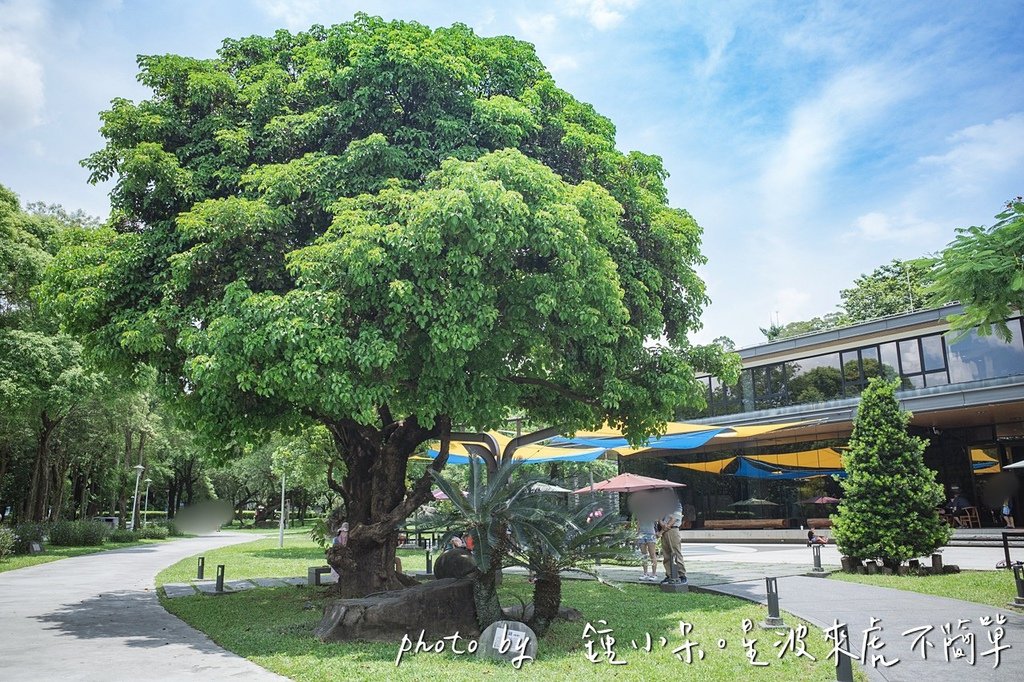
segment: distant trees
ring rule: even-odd
[[[807,320],[791,322],[785,325],[773,324],[760,330],[767,340],[772,341],[847,325],[887,316],[919,310],[932,304],[926,293],[930,275],[928,265],[920,261],[896,259],[854,279],[852,287],[840,290],[840,310]]]

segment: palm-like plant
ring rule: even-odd
[[[558,615],[561,602],[561,570],[574,569],[591,575],[601,582],[605,582],[595,569],[599,560],[627,558],[632,555],[631,545],[636,536],[626,526],[622,517],[612,514],[594,516],[600,504],[593,502],[572,510],[551,506],[545,517],[546,523],[535,525],[527,543],[519,546],[525,550],[517,559],[519,563],[528,567],[535,575],[533,603],[534,609],[528,624],[538,635],[542,635]]]
[[[503,617],[497,591],[498,577],[506,560],[533,542],[542,542],[552,524],[551,510],[543,505],[537,496],[528,494],[530,487],[541,480],[535,476],[527,476],[511,480],[518,466],[514,460],[504,463],[484,481],[482,464],[474,458],[470,462],[470,475],[465,495],[453,483],[437,472],[431,472],[438,486],[448,497],[455,511],[445,522],[464,527],[474,538],[472,553],[478,570],[474,578],[474,599],[478,624],[482,629]]]

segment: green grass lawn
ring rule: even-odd
[[[325,565],[324,552],[307,535],[299,534],[286,535],[284,548],[278,548],[278,536],[204,552],[207,575],[213,575],[218,564],[224,564],[226,580],[251,578],[305,576],[310,566]],[[195,577],[196,567],[196,557],[191,557],[174,564],[158,574],[156,581],[158,586],[168,583],[187,582]],[[409,550],[399,550],[398,555],[402,558],[404,571],[425,570],[425,555],[423,551]]]
[[[558,622],[541,642],[537,663],[519,672],[509,665],[480,661],[470,655],[456,656],[450,653],[406,654],[400,667],[394,666],[399,644],[363,643],[324,644],[313,639],[312,632],[321,617],[329,589],[289,588],[247,590],[224,597],[195,596],[161,601],[169,611],[210,636],[215,642],[269,669],[297,680],[437,680],[524,679],[537,680],[600,679],[639,680],[675,679],[687,676],[705,680],[834,680],[834,665],[825,658],[829,650],[820,632],[810,628],[806,649],[819,660],[814,662],[788,654],[780,660],[774,644],[780,636],[756,628],[750,636],[757,639],[758,660],[771,663],[755,672],[744,655],[742,621],[760,622],[767,615],[763,607],[737,599],[696,593],[670,596],[650,586],[624,585],[621,591],[589,581],[565,581],[562,602],[584,612],[584,622]],[[307,566],[323,563],[323,553],[311,540],[287,537],[284,550],[277,549],[275,537],[206,553],[207,566],[224,563],[228,578],[304,575]],[[583,633],[586,620],[599,627],[602,618],[613,631],[615,653],[628,665],[589,662],[585,654]],[[681,645],[680,620],[692,624],[691,638],[705,653],[705,659],[688,664],[676,659],[671,650]],[[522,576],[506,575],[502,589],[503,605],[531,600],[532,586]],[[194,576],[195,559],[190,557],[160,573],[156,583],[186,581]],[[406,569],[423,569],[423,551],[400,551]],[[650,653],[643,650],[648,632],[654,640]],[[718,649],[718,640],[725,640],[725,649]],[[661,647],[660,636],[669,641]]]
[[[0,562],[0,573],[26,567],[55,561],[66,558],[96,553],[116,549],[154,543],[167,542],[176,538],[171,538],[163,540],[148,539],[125,543],[113,543],[109,542],[103,545],[87,547],[61,547],[47,546],[42,554],[28,555],[17,555],[10,557],[5,561]]]
[[[937,576],[901,576],[865,575],[837,572],[831,574],[830,579],[841,580],[910,591],[931,595],[954,598],[1003,608],[1013,601],[1016,591],[1012,570],[994,570],[992,571],[966,571],[956,574],[945,574]]]
[[[222,529],[234,532],[250,533],[256,535],[266,535],[273,534],[276,538],[280,530],[276,525],[260,528],[249,526],[239,526],[237,523],[233,522],[222,526]],[[296,535],[308,535],[312,527],[311,521],[305,527],[301,526],[294,526],[285,529],[285,536]]]

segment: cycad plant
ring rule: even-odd
[[[484,466],[474,457],[470,462],[470,474],[465,495],[443,475],[432,471],[438,487],[447,495],[455,510],[445,522],[469,532],[474,538],[472,553],[478,570],[474,578],[474,599],[478,624],[482,629],[503,617],[497,591],[498,576],[508,557],[519,554],[532,541],[543,541],[552,522],[550,509],[545,508],[537,496],[528,494],[530,487],[541,480],[537,476],[512,477],[519,464],[513,461],[505,462],[484,481]]]
[[[559,613],[561,601],[561,570],[576,569],[604,582],[596,570],[597,560],[624,559],[632,556],[631,545],[636,535],[628,529],[623,518],[615,514],[594,515],[600,505],[597,501],[569,510],[564,507],[548,506],[543,523],[532,526],[527,543],[519,547],[524,551],[516,559],[535,574],[533,602],[534,608],[528,624],[538,635],[543,635]]]

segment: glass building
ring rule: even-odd
[[[960,311],[959,306],[949,306],[776,341],[737,351],[744,364],[739,382],[729,387],[712,376],[701,377],[706,389],[707,407],[702,413],[678,415],[687,421],[733,427],[803,422],[799,425],[748,438],[716,438],[696,450],[657,453],[657,457],[631,459],[624,467],[636,472],[662,475],[686,484],[697,527],[732,527],[747,519],[754,528],[761,519],[766,527],[794,527],[826,517],[831,509],[818,501],[841,496],[835,468],[849,437],[861,392],[872,377],[899,378],[901,387],[897,394],[904,409],[913,413],[910,431],[929,440],[924,459],[948,492],[956,485],[978,510],[981,526],[1002,526],[1001,507],[1008,497],[1019,527],[1023,519],[1018,475],[1002,467],[1024,459],[1024,329],[1020,316],[1008,320],[1011,342],[973,331],[960,335],[949,333],[948,317]],[[751,504],[749,500],[762,500],[769,504]]]

